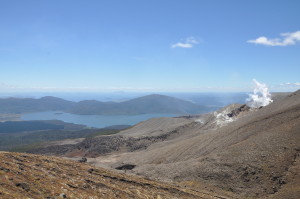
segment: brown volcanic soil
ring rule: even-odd
[[[84,199],[89,198],[138,198],[143,199],[147,198],[151,199],[176,198],[226,198],[221,197],[216,194],[205,191],[197,191],[173,185],[147,180],[142,178],[114,172],[99,168],[96,168],[86,164],[58,158],[45,156],[19,153],[0,152],[0,199],[27,198],[46,198],[50,199],[59,198],[80,198]]]

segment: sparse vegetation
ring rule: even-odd
[[[63,129],[64,127],[64,125],[60,125],[52,124],[42,121],[7,121],[5,122],[0,122],[0,133],[4,133],[8,134],[13,133],[27,131],[48,130],[56,130]]]
[[[94,137],[102,135],[108,135],[117,133],[121,130],[128,127],[128,125],[122,125],[112,126],[105,128],[98,129],[94,128],[87,128],[86,126],[69,123],[57,120],[50,120],[44,121],[16,121],[0,122],[0,150],[5,150],[22,152],[38,148],[48,143],[46,142],[68,139],[83,138],[90,137]]]
[[[120,130],[112,129],[102,129],[104,130],[99,130],[93,133],[90,133],[86,136],[84,137],[89,138],[105,135],[112,135],[120,132]]]
[[[32,198],[36,199],[41,198],[98,198],[121,199],[134,198],[141,199],[150,198],[148,199],[186,198],[184,199],[197,198],[208,199],[220,198],[220,194],[213,193],[206,191],[197,191],[183,187],[150,180],[106,170],[105,169],[93,167],[87,164],[59,158],[28,154],[5,152],[0,152],[0,183],[0,197],[4,199],[19,198]]]

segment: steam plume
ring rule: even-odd
[[[254,108],[258,108],[262,106],[266,106],[273,101],[271,98],[271,93],[270,95],[268,87],[264,84],[259,82],[255,79],[253,79],[254,85],[255,83],[255,87],[253,93],[254,94],[249,94],[249,98],[246,99],[246,101],[247,105]]]

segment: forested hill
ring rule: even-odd
[[[126,115],[149,114],[159,113],[172,114],[191,114],[202,113],[208,111],[207,107],[197,105],[191,102],[185,101],[177,98],[161,95],[153,94],[155,95],[149,95],[118,103],[114,102],[103,102],[92,100],[88,100],[77,102],[68,101],[60,98],[52,97],[44,97],[39,99],[25,98],[10,98],[0,99],[0,113],[27,113],[31,112],[52,111],[62,111],[71,113],[75,114],[92,115]]]
[[[37,112],[46,111],[67,110],[72,109],[72,108],[76,103],[59,98],[48,96],[39,99],[27,98],[4,98],[0,99],[0,113],[20,113]]]

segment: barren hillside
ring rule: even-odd
[[[143,179],[142,178],[114,172],[103,169],[90,166],[86,164],[54,157],[18,153],[0,152],[0,198],[6,199],[23,198],[46,198],[50,199],[59,198],[74,198],[78,199],[95,198],[138,198],[142,199],[149,198],[157,199],[168,198],[204,198],[226,198],[207,191],[195,190],[164,183]]]
[[[206,122],[204,121],[200,124],[195,123],[181,136],[171,140],[156,143],[144,150],[132,153],[128,153],[112,164],[112,167],[124,163],[137,165],[133,170],[135,173],[156,179],[177,181],[181,182],[188,181],[198,182],[212,184],[223,189],[245,196],[255,197],[278,196],[282,194],[288,194],[291,198],[295,198],[300,194],[299,169],[300,137],[300,90],[283,99],[279,100],[268,106],[260,109],[251,111],[247,114],[230,122],[219,128],[213,128],[209,129],[205,128]],[[216,123],[213,119],[209,117],[210,123]]]
[[[240,197],[248,197],[297,198],[300,194],[299,158],[300,148],[300,90],[284,98],[275,100],[272,104],[262,108],[252,109],[244,105],[235,104],[224,108],[212,113],[198,116],[182,118],[163,118],[150,120],[139,124],[132,128],[112,136],[102,136],[91,139],[87,139],[80,143],[72,145],[53,146],[32,152],[73,157],[88,157],[88,163],[114,169],[125,169],[129,172],[157,180],[181,183],[191,187],[198,188],[204,185],[220,188],[224,191],[236,194]]]

